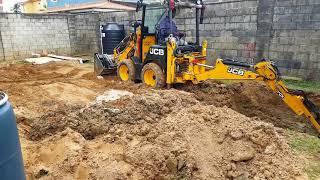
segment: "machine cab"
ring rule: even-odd
[[[137,46],[138,51],[136,51],[135,56],[140,58],[142,63],[143,62],[144,62],[146,58],[148,53],[150,53],[151,47],[151,46],[156,45],[158,45],[158,32],[157,28],[162,18],[166,16],[166,9],[163,7],[152,7],[147,9],[143,6],[142,16],[142,20],[137,21],[132,25],[134,33],[136,34]]]

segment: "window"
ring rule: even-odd
[[[146,9],[145,20],[145,26],[147,26],[149,30],[149,33],[155,33],[155,27],[158,23],[165,12],[165,8],[161,8],[157,7],[159,8],[148,8]]]

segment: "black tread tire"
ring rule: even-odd
[[[144,81],[144,72],[149,69],[153,70],[155,72],[156,80],[156,86],[155,84],[154,88],[163,88],[166,84],[165,74],[164,73],[162,69],[158,64],[154,63],[149,63],[145,65],[144,65],[143,69],[142,67],[141,78],[143,83],[146,84]]]
[[[119,72],[119,67],[122,65],[126,65],[128,67],[129,73],[129,77],[128,81],[135,81],[135,69],[133,61],[129,59],[124,59],[126,60],[123,60],[118,64],[117,69],[117,74],[118,78],[122,80],[120,77]]]

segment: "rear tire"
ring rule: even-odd
[[[133,63],[132,60],[128,59],[124,59],[126,60],[121,61],[118,66],[117,69],[117,76],[123,81],[134,81],[135,79],[135,68]]]
[[[154,63],[147,63],[143,68],[141,74],[141,76],[143,83],[149,86],[157,88],[161,88],[165,86],[166,85],[165,76],[165,75],[161,68],[158,64]]]

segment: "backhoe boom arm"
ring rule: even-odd
[[[225,64],[223,59],[217,59],[216,64],[212,69],[199,74],[195,74],[196,80],[200,82],[208,79],[233,80],[252,80],[261,81],[265,82],[267,86],[271,88],[272,91],[279,95],[284,102],[298,115],[305,115],[320,134],[320,111],[318,107],[308,99],[303,91],[299,90],[291,90],[287,88],[281,79],[277,68],[273,64],[272,62],[267,61],[263,61],[258,63],[254,66],[234,61],[227,60]],[[238,67],[252,68],[252,70],[245,70]]]

